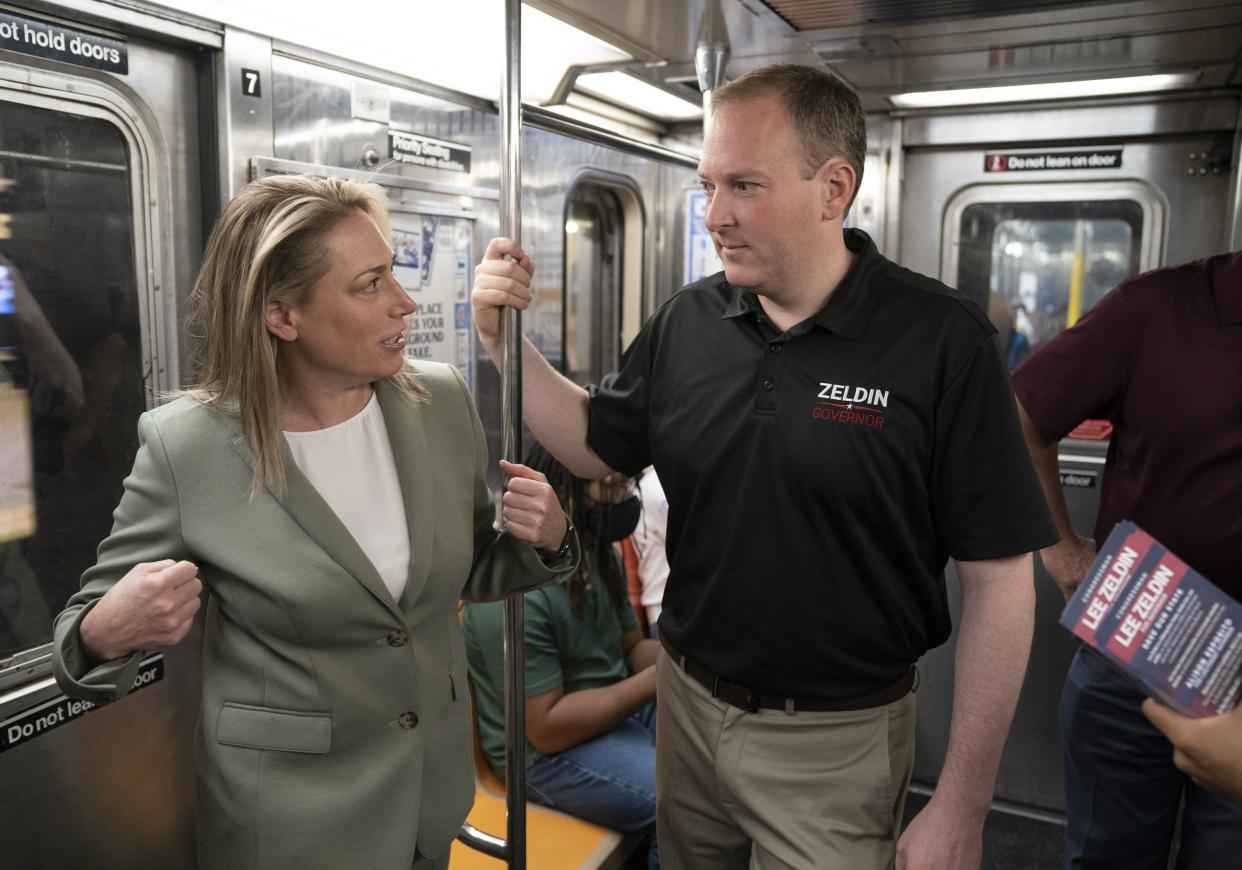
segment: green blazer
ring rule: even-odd
[[[486,600],[553,581],[576,567],[578,547],[556,565],[545,566],[531,548],[492,529],[493,507],[484,479],[488,447],[464,381],[452,366],[422,362],[416,366],[431,402],[414,406],[383,381],[375,385],[395,457],[409,527],[411,568],[403,595],[395,602],[361,548],[284,451],[289,494],[279,499],[269,491],[250,501],[251,456],[236,420],[184,398],[142,415],[138,424],[140,446],[109,536],[55,626],[54,671],[63,692],[97,702],[112,701],[132,688],[141,652],[92,667],[80,643],[79,622],[99,598],[135,564],[167,558],[193,560],[208,591],[202,650],[202,703],[197,730],[199,870],[409,869],[417,853],[433,858],[448,849],[473,803],[474,787],[467,663],[457,610],[458,598]]]

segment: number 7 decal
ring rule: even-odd
[[[242,94],[248,96],[261,97],[260,71],[242,68],[241,72]]]

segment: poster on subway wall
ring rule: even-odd
[[[1121,522],[1115,527],[1061,617],[1061,624],[1118,670],[1137,681],[1149,693],[1185,715],[1200,717],[1226,712],[1238,704],[1242,681],[1242,606],[1132,522]]]
[[[685,206],[685,264],[684,283],[689,284],[723,270],[724,266],[718,256],[704,221],[706,210],[706,192],[698,188],[687,190]]]
[[[394,274],[418,308],[407,320],[405,352],[408,358],[433,360],[455,365],[465,377],[468,386],[473,387],[473,331],[469,298],[474,226],[471,219],[441,215],[394,212],[391,216],[391,241],[395,254]]]

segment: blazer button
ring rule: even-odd
[[[388,644],[393,647],[400,647],[405,645],[408,641],[409,636],[407,632],[403,630],[395,630],[388,634],[387,639]]]
[[[398,718],[398,723],[403,729],[410,730],[417,726],[419,720],[417,715],[412,712],[408,711],[401,714]]]

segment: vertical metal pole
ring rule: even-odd
[[[524,602],[521,593],[506,598],[504,606],[505,638],[504,658],[505,678],[505,722],[506,752],[505,756],[507,825],[506,838],[509,870],[526,870],[525,739],[524,706]]]
[[[524,602],[521,593],[506,599],[504,606],[504,642],[506,749],[507,864],[511,870],[526,870],[526,856],[524,678]],[[501,200],[500,233],[520,244],[521,153],[520,148],[521,109],[521,0],[505,0],[505,66],[500,105],[501,147]],[[522,337],[520,311],[510,308],[505,310],[501,321],[502,433],[502,451],[505,459],[517,463],[522,459],[521,438],[521,365]],[[497,521],[502,524],[502,502],[497,498]]]
[[[521,0],[505,0],[506,34],[505,71],[500,104],[501,146],[501,192],[500,234],[521,244],[521,154],[520,131],[521,119],[520,74]],[[502,426],[502,454],[511,462],[521,462],[521,352],[522,340],[520,311],[510,308],[505,310],[501,323]]]
[[[695,63],[697,76],[703,99],[704,117],[704,134],[710,124],[710,92],[725,83],[727,66],[731,52],[726,22],[719,0],[706,0],[696,40]]]
[[[1240,112],[1236,129],[1231,172],[1232,180],[1232,188],[1229,206],[1230,222],[1229,236],[1226,240],[1226,246],[1224,250],[1231,251],[1242,250],[1242,114]],[[1162,252],[1157,251],[1157,262],[1163,263]]]

